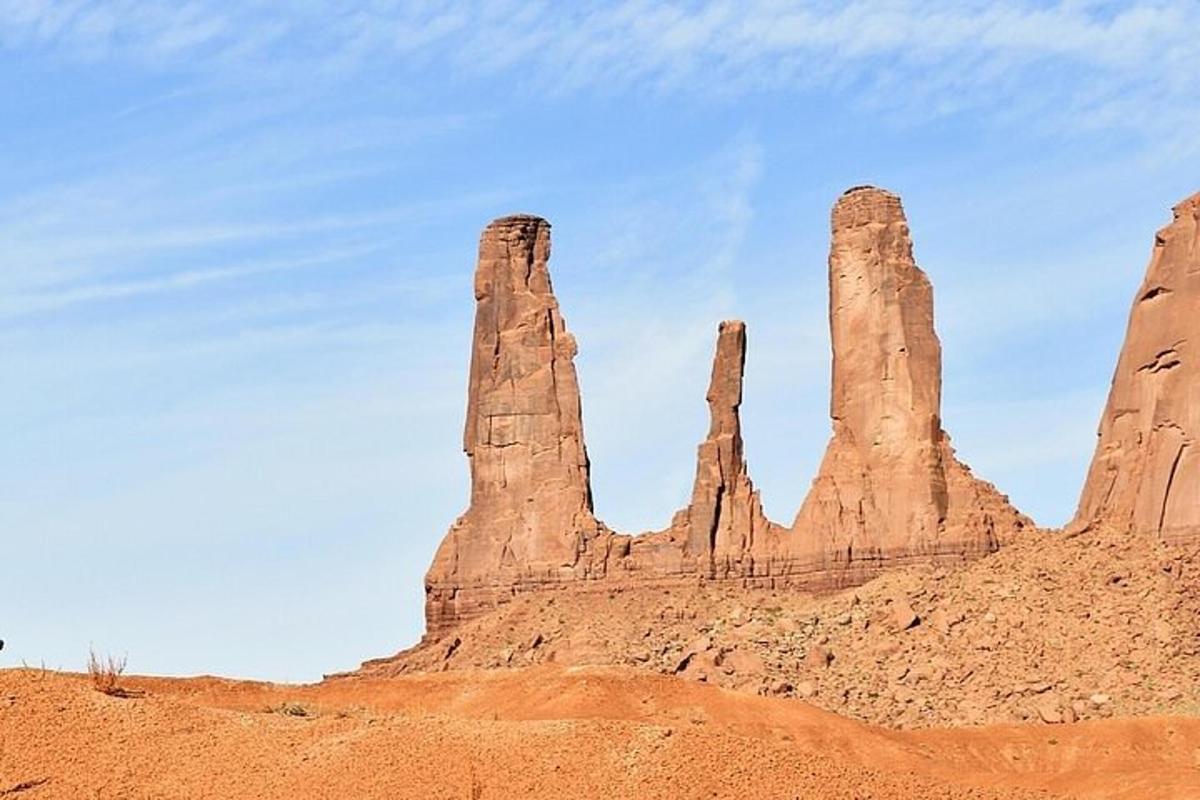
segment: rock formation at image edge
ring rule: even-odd
[[[1132,534],[1156,537],[1169,544],[1200,539],[1200,368],[1195,350],[1200,343],[1200,192],[1173,207],[1173,221],[1157,233],[1145,278],[1136,295],[1107,403],[1099,427],[1097,447],[1081,497],[1074,527],[1109,525]]]
[[[464,446],[471,466],[471,503],[441,544],[426,578],[427,629],[431,636],[505,601],[515,593],[584,582],[739,581],[746,585],[821,590],[861,583],[892,564],[966,559],[990,552],[1030,523],[991,485],[977,479],[955,457],[940,422],[941,355],[933,324],[932,287],[914,262],[906,220],[896,195],[862,186],[844,194],[833,208],[830,280],[834,374],[831,406],[834,434],[810,492],[790,529],[767,520],[747,470],[739,419],[747,336],[743,322],[727,321],[720,326],[709,391],[710,430],[699,448],[691,501],[664,531],[632,537],[611,532],[593,516],[579,392],[572,360],[576,349],[552,292],[548,271],[549,223],[532,216],[506,217],[491,223],[482,235],[475,281],[476,311]]]

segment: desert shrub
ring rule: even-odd
[[[118,658],[111,655],[99,657],[94,650],[89,650],[88,672],[94,688],[101,693],[112,696],[122,697],[127,696],[127,692],[119,686],[119,680],[126,668],[127,657]]]

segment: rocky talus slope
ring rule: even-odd
[[[1071,536],[1056,532],[1033,532],[988,558],[954,569],[920,565],[894,571],[859,587],[819,597],[710,582],[683,586],[580,586],[520,596],[496,611],[394,657],[366,663],[361,674],[384,677],[423,671],[518,667],[537,663],[627,665],[760,694],[793,696],[850,717],[900,728],[1021,721],[1063,723],[1104,717],[1156,714],[1200,715],[1200,546],[1173,547],[1106,528]]]

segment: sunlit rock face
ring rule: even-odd
[[[817,477],[792,527],[798,543],[809,542],[823,559],[856,572],[855,564],[928,556],[976,556],[992,551],[1029,523],[992,485],[976,479],[956,457],[941,423],[941,346],[934,329],[932,286],[915,262],[907,221],[898,196],[870,186],[847,191],[836,203],[832,215],[832,241],[829,259],[830,317],[833,363],[831,410],[833,434]]]
[[[1104,523],[1137,535],[1154,536],[1171,543],[1200,538],[1200,378],[1197,351],[1200,341],[1200,193],[1174,206],[1172,222],[1157,233],[1144,281],[1135,296],[1124,343],[1115,372],[1107,405],[1100,423],[1098,444],[1083,490],[1075,522],[1080,528]]]
[[[819,590],[861,583],[894,563],[969,559],[990,552],[1029,523],[993,486],[977,479],[955,457],[940,420],[941,350],[933,325],[932,289],[914,260],[906,219],[898,197],[880,189],[860,187],[843,194],[833,209],[829,277],[833,354],[832,437],[815,483],[790,529],[767,520],[749,474],[739,418],[748,339],[744,322],[729,320],[719,326],[708,394],[709,430],[698,448],[691,500],[663,530],[634,537],[612,533],[594,517],[578,384],[573,363],[577,343],[567,331],[549,278],[550,225],[536,216],[512,216],[494,221],[482,234],[475,278],[476,310],[464,445],[471,471],[471,503],[443,540],[425,580],[427,628],[433,635],[524,592],[575,586],[606,588],[622,582],[737,581],[744,585]]]
[[[609,535],[593,516],[588,459],[584,442],[579,390],[573,361],[577,345],[566,327],[553,292],[547,265],[550,254],[550,224],[537,217],[522,215],[497,219],[482,232],[474,284],[476,308],[463,447],[470,463],[471,491],[469,507],[447,534],[426,577],[427,621],[431,630],[482,609],[509,586],[588,577],[596,566],[603,569]]]

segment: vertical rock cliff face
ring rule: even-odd
[[[1099,427],[1099,442],[1082,494],[1075,522],[1077,526],[1104,524],[1171,542],[1200,539],[1200,367],[1196,350],[1200,344],[1200,197],[1198,193],[1174,207],[1172,223],[1158,232],[1144,282],[1136,295],[1106,408]]]
[[[932,288],[926,276],[915,264],[906,219],[898,197],[880,189],[861,187],[844,193],[833,209],[829,275],[833,371],[831,409],[834,432],[814,484],[794,522],[795,550],[812,550],[815,562],[867,569],[883,560],[930,556],[971,556],[989,552],[1028,522],[991,485],[975,479],[957,459],[941,426],[941,349],[933,325]]]
[[[482,232],[474,284],[476,311],[469,380],[464,449],[470,462],[471,492],[469,508],[456,522],[438,550],[426,580],[427,620],[432,631],[447,621],[473,615],[513,588],[525,585],[593,577],[593,567],[603,570],[606,554],[595,560],[595,547],[607,544],[609,535],[593,515],[579,391],[574,367],[575,339],[567,331],[552,290],[547,264],[550,253],[550,226],[545,220],[530,216],[512,216],[496,220]]]
[[[707,399],[710,413],[709,432],[699,447],[691,500],[666,530],[631,538],[611,533],[593,515],[579,394],[573,362],[575,343],[565,327],[547,273],[549,224],[533,216],[507,217],[494,222],[483,232],[475,281],[476,312],[464,447],[471,465],[471,501],[440,546],[426,579],[427,630],[432,636],[521,592],[576,582],[734,580],[759,586],[823,589],[864,581],[889,564],[905,561],[969,557],[987,553],[1028,523],[991,485],[978,480],[956,459],[940,423],[941,353],[933,327],[931,284],[913,261],[907,225],[897,196],[866,187],[846,193],[835,206],[830,267],[834,434],[815,482],[790,531],[767,520],[747,470],[739,414],[746,349],[745,325],[737,320],[721,323]]]
[[[698,448],[696,473],[690,505],[676,516],[672,527],[680,532],[684,561],[690,571],[704,577],[729,577],[744,574],[749,568],[748,560],[761,546],[772,526],[763,514],[760,499],[749,477],[744,456],[739,411],[742,399],[743,372],[746,353],[745,325],[740,321],[721,322],[707,398],[710,414],[710,427],[707,437]]]

